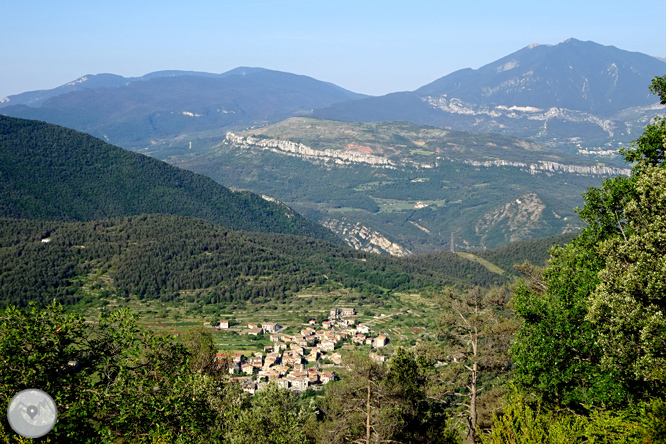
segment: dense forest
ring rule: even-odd
[[[46,123],[0,116],[0,217],[70,221],[84,221],[149,213],[175,214],[205,219],[234,230],[287,233],[314,237],[334,242],[341,242],[333,233],[296,213],[284,205],[267,201],[258,195],[247,192],[233,192],[204,176],[176,168],[160,161],[113,146],[83,133]]]
[[[510,274],[520,275],[520,272],[514,267],[527,261],[536,266],[543,267],[547,265],[547,261],[551,258],[547,251],[554,245],[563,245],[569,242],[575,237],[577,233],[566,233],[545,238],[531,239],[511,243],[498,248],[475,251],[474,254],[487,260],[498,266]]]
[[[47,302],[56,299],[66,304],[78,303],[83,296],[81,285],[108,282],[106,290],[123,297],[135,295],[140,298],[170,300],[177,299],[181,290],[199,290],[204,300],[219,302],[280,299],[310,285],[334,284],[368,294],[381,295],[389,291],[419,289],[452,285],[461,287],[498,285],[507,282],[507,277],[492,272],[483,266],[452,253],[443,253],[429,257],[397,258],[372,254],[314,239],[291,235],[232,231],[203,220],[170,215],[143,215],[119,219],[85,222],[54,222],[0,219],[0,303],[24,306],[30,301]]]

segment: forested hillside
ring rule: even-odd
[[[543,238],[532,239],[511,243],[495,249],[491,249],[475,251],[474,254],[491,262],[509,273],[519,275],[520,273],[513,266],[527,261],[537,266],[542,267],[546,266],[550,256],[547,251],[554,245],[564,245],[573,239],[577,233],[566,233],[559,235]]]
[[[339,242],[330,231],[296,213],[284,205],[268,201],[257,195],[247,192],[233,192],[204,176],[180,169],[154,159],[118,148],[86,134],[46,123],[0,116],[0,217],[71,221],[84,221],[148,213],[165,213],[202,218],[235,230],[287,233],[314,237],[334,242]]]
[[[182,290],[198,290],[202,300],[212,302],[278,300],[310,285],[340,286],[375,295],[394,290],[422,289],[427,287],[485,285],[506,283],[506,278],[491,272],[481,265],[450,253],[443,253],[429,260],[417,257],[401,259],[362,252],[327,242],[299,236],[232,231],[203,220],[167,215],[144,215],[125,218],[81,223],[0,219],[0,305],[10,304],[25,305],[28,301],[47,302],[55,298],[65,303],[76,303],[84,297],[83,285],[94,285],[109,294],[170,301],[179,298]]]

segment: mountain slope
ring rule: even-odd
[[[652,105],[657,101],[647,88],[653,77],[664,74],[666,65],[653,57],[641,53],[624,51],[611,46],[604,46],[590,41],[584,42],[573,38],[556,45],[531,45],[505,57],[475,70],[468,69],[452,73],[416,90],[420,96],[450,96],[474,105],[532,107],[544,109],[556,107],[585,112],[601,116],[609,116],[628,108]]]
[[[632,140],[650,118],[663,109],[647,88],[653,77],[666,73],[666,64],[654,57],[598,44],[570,39],[557,45],[531,45],[476,70],[466,69],[452,73],[414,91],[339,103],[312,112],[315,117],[336,120],[365,122],[391,120],[400,120],[461,130],[490,132],[531,139],[569,153],[612,157],[612,151]]]
[[[118,148],[85,134],[46,123],[0,116],[0,217],[80,221],[147,213],[170,213],[203,218],[235,230],[288,233],[316,237],[336,242],[335,236],[319,225],[304,218],[284,205],[268,201],[250,192],[236,193],[203,176],[171,166],[158,160]]]
[[[0,112],[9,116],[42,120],[83,131],[126,148],[148,146],[152,141],[217,130],[221,128],[237,128],[280,121],[289,116],[307,113],[316,108],[326,107],[333,103],[363,97],[334,85],[303,76],[257,68],[238,68],[222,74],[170,71],[154,73],[138,78],[127,79],[111,75],[85,77],[52,91],[29,93],[7,98]]]
[[[102,88],[114,88],[122,86],[132,82],[147,80],[163,77],[173,77],[185,75],[211,77],[222,76],[233,73],[233,71],[219,75],[200,72],[188,71],[158,71],[139,77],[133,77],[127,78],[119,75],[107,73],[97,74],[89,74],[50,90],[46,90],[30,91],[6,97],[0,100],[0,108],[18,105],[25,105],[36,107],[41,105],[50,98],[77,91],[82,91],[87,89]]]
[[[442,253],[433,261],[394,258],[366,253],[315,239],[282,234],[235,232],[203,220],[169,215],[143,215],[125,218],[83,223],[0,219],[0,307],[8,303],[24,306],[28,301],[49,302],[55,298],[67,303],[75,303],[90,295],[138,296],[142,298],[169,301],[196,294],[200,301],[259,301],[278,300],[308,286],[326,285],[332,288],[350,288],[376,295],[389,291],[449,285],[491,285],[505,283],[508,278],[490,272],[482,266],[450,253]]]

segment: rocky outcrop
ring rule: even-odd
[[[580,174],[613,176],[622,175],[629,176],[631,173],[631,169],[625,168],[619,168],[600,166],[588,166],[566,165],[555,162],[543,161],[539,161],[539,163],[530,165],[529,170],[538,171],[564,172],[569,173]]]
[[[546,122],[552,119],[558,119],[570,122],[584,122],[596,125],[608,134],[608,137],[613,137],[616,125],[613,120],[603,119],[585,112],[553,107],[548,109],[541,109],[533,107],[522,107],[514,106],[510,107],[502,106],[483,106],[473,105],[456,98],[449,98],[445,95],[441,96],[425,96],[420,98],[431,107],[436,109],[454,114],[469,115],[486,115],[492,118],[506,117],[512,119],[524,119],[542,121]]]
[[[229,132],[226,135],[225,141],[231,145],[240,148],[258,148],[302,158],[309,160],[329,163],[330,162],[343,165],[345,164],[364,163],[379,167],[396,167],[395,163],[388,159],[381,157],[355,151],[335,150],[316,150],[304,144],[283,140],[257,138],[249,136],[245,137]]]
[[[361,164],[368,164],[375,167],[390,168],[403,167],[426,168],[435,168],[438,163],[419,163],[411,161],[405,161],[398,163],[383,157],[349,150],[316,150],[306,145],[286,140],[269,139],[238,135],[228,132],[224,141],[231,146],[243,149],[257,149],[268,150],[280,154],[298,157],[312,162],[331,163],[338,165]],[[517,167],[534,174],[542,172],[555,172],[575,174],[613,176],[622,175],[629,176],[631,169],[600,166],[568,165],[550,161],[540,161],[530,164],[499,159],[486,161],[464,160],[457,160],[438,156],[437,160],[448,160],[454,162],[460,162],[479,167]]]
[[[389,240],[376,231],[368,227],[364,226],[359,222],[354,223],[342,218],[341,220],[332,218],[322,222],[323,227],[328,228],[346,241],[348,245],[356,249],[381,254],[390,254],[394,256],[402,257],[407,256],[412,254],[409,250]]]
[[[544,221],[543,214],[546,206],[537,195],[536,193],[529,193],[516,199],[499,206],[484,215],[475,225],[475,231],[481,242],[481,246],[485,247],[484,243],[485,239],[492,235],[496,235],[499,229],[508,242],[512,242],[533,237],[532,233],[549,227],[549,225]]]
[[[532,174],[536,174],[542,172],[558,172],[574,174],[591,175],[614,176],[623,175],[628,177],[631,173],[631,169],[625,168],[620,168],[601,166],[592,166],[570,165],[549,161],[540,161],[534,164],[528,164],[520,162],[513,162],[501,160],[485,161],[481,162],[471,160],[467,160],[462,162],[474,166],[481,167],[504,166],[517,167],[528,171]]]

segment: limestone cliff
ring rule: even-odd
[[[389,254],[400,257],[407,256],[412,254],[409,250],[389,240],[376,231],[363,225],[359,222],[354,223],[343,218],[339,219],[331,218],[322,222],[322,225],[328,228],[346,241],[353,248],[380,254]]]
[[[545,213],[546,206],[536,193],[527,193],[519,198],[505,203],[496,207],[485,214],[475,225],[475,232],[479,239],[482,248],[486,247],[485,241],[492,237],[503,237],[507,242],[511,242],[533,238],[537,232],[551,228]],[[573,231],[577,228],[574,223],[569,223],[561,232]],[[560,216],[553,212],[553,217],[559,220]],[[564,218],[565,223],[568,218]]]
[[[225,139],[226,142],[234,146],[242,148],[258,148],[292,156],[303,158],[307,160],[314,161],[331,162],[337,164],[343,164],[364,163],[379,167],[395,167],[395,163],[388,159],[381,157],[356,151],[334,150],[316,150],[303,144],[284,140],[256,138],[250,136],[244,137],[228,132]]]

